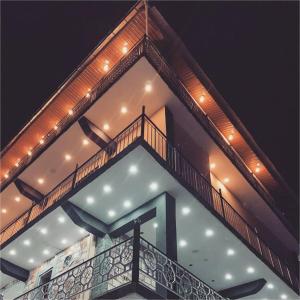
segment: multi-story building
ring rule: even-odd
[[[118,25],[96,48],[2,152],[1,197],[1,293],[5,299],[72,299],[125,298],[244,299],[298,299],[297,256],[298,249],[295,214],[297,207],[294,196],[278,172],[190,54],[176,34],[154,6],[146,7],[143,2],[138,2]]]

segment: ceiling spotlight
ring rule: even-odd
[[[267,286],[268,289],[273,289],[274,287],[275,286],[271,283],[268,283]]]
[[[61,216],[59,217],[58,218],[59,223],[65,223],[65,217]]]
[[[203,95],[201,95],[199,99],[201,104],[202,103],[205,101],[205,96]]]
[[[260,171],[260,167],[256,167],[255,169],[255,173],[259,173]]]
[[[42,178],[38,178],[37,181],[39,184],[44,184],[44,179]]]
[[[127,200],[125,200],[123,204],[124,207],[126,208],[130,208],[132,205],[131,201]]]
[[[4,176],[6,179],[10,177],[9,176],[7,172]]]
[[[251,274],[255,272],[255,269],[254,268],[250,266],[251,267],[248,267],[246,271],[247,271],[247,273]]]
[[[184,240],[180,240],[179,242],[179,246],[182,247],[183,247],[187,246],[187,242]]]
[[[28,156],[32,156],[32,151],[31,150],[27,150],[29,151],[27,152]]]
[[[231,133],[228,137],[228,140],[231,141],[234,139],[234,135],[232,134]]]
[[[280,297],[282,299],[287,299],[288,298],[286,294],[281,294]]]
[[[122,109],[120,110],[122,114],[126,114],[128,111],[127,107],[124,106],[120,108]]]
[[[89,195],[86,199],[87,204],[93,204],[94,202],[94,198],[90,196]]]
[[[41,228],[40,230],[41,234],[46,235],[48,232],[47,228]]]
[[[230,273],[226,273],[224,277],[225,277],[226,280],[231,280],[233,278],[231,274]]]
[[[206,229],[205,234],[206,237],[210,237],[214,235],[214,231],[211,229]]]
[[[231,249],[228,249],[227,252],[228,257],[229,256],[233,256],[235,254],[235,250]]]
[[[108,213],[109,218],[110,217],[114,217],[116,214],[117,213],[113,210],[109,210]]]
[[[9,252],[9,255],[14,256],[16,255],[16,250],[15,249],[11,249]]]
[[[152,87],[151,83],[146,83],[144,88],[145,90],[145,92],[150,93],[152,91]]]
[[[44,249],[43,252],[44,255],[49,255],[50,253],[51,252],[47,249]]]
[[[32,258],[31,258],[27,261],[32,264],[34,263],[34,259]]]
[[[87,92],[85,96],[86,98],[90,98],[91,95],[90,92]]]
[[[31,242],[29,239],[27,239],[23,241],[23,244],[26,246],[30,246]]]
[[[71,108],[68,112],[68,113],[71,117],[74,113],[72,109]]]
[[[152,182],[149,186],[150,190],[152,191],[156,191],[158,188],[158,184],[156,182]]]
[[[89,141],[87,139],[83,139],[82,142],[82,143],[84,146],[89,144]]]
[[[103,67],[103,70],[106,72],[110,71],[109,70],[109,61],[107,60],[106,59]]]
[[[134,174],[138,173],[138,167],[135,165],[131,165],[129,168],[129,172],[130,174]]]
[[[7,212],[7,209],[6,208],[2,208],[1,212],[4,214],[8,213]]]
[[[44,139],[42,138],[39,142],[41,145],[44,144]]]
[[[66,239],[62,239],[61,242],[63,245],[67,244],[67,240]]]
[[[103,191],[108,194],[109,193],[113,190],[112,189],[110,185],[104,185],[103,187]]]
[[[155,222],[153,225],[153,226],[155,229],[158,228],[158,223]]]
[[[20,159],[19,158],[15,164],[16,167],[20,167],[19,166]]]
[[[182,210],[182,214],[184,215],[188,215],[190,212],[191,211],[189,207],[183,207]]]
[[[225,182],[223,183],[227,183],[231,180],[227,177],[226,178],[225,177],[223,181]]]
[[[128,44],[129,43],[125,42],[122,48],[122,53],[125,54],[128,52]]]
[[[58,130],[58,126],[56,125],[55,124],[53,128],[55,129],[53,130]]]
[[[109,124],[105,123],[103,126],[104,131],[105,130],[109,130],[110,128]]]
[[[211,170],[216,168],[216,164],[215,163],[211,163],[210,166],[210,168]]]
[[[72,158],[73,157],[69,154],[65,154],[65,159],[66,161],[70,161]]]

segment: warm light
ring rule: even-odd
[[[54,130],[58,130],[58,126],[56,125],[52,128],[54,128]]]
[[[255,173],[259,173],[260,172],[260,168],[258,167],[255,168]]]
[[[47,228],[41,228],[40,230],[41,234],[46,235],[48,232]]]
[[[205,96],[203,95],[201,95],[199,101],[200,99],[200,103],[203,103],[205,100]]]
[[[228,177],[227,177],[226,178],[225,177],[223,181],[225,182],[223,183],[228,183],[230,181]]]
[[[23,241],[23,244],[26,246],[30,246],[31,242],[29,239],[27,239]]]
[[[15,199],[16,202],[20,202],[21,198],[18,196],[16,196]]]
[[[44,144],[44,139],[42,138],[39,142],[41,145]]]
[[[236,252],[232,249],[228,249],[227,252],[228,257],[229,256],[233,256],[235,253]]]
[[[110,71],[109,70],[109,61],[107,60],[105,60],[105,65],[104,63],[103,70],[106,72]]]
[[[274,287],[275,286],[271,283],[267,284],[267,286],[268,289],[273,289]]]
[[[71,117],[74,113],[72,109],[71,108],[68,112],[68,113]]]
[[[103,126],[104,131],[105,130],[109,130],[110,128],[109,124],[105,123]]]
[[[128,46],[127,48],[128,44],[129,43],[125,42],[122,48],[122,53],[125,54],[128,52]]]
[[[109,218],[110,217],[114,217],[116,214],[117,213],[113,210],[109,210],[108,213]]]
[[[132,174],[137,174],[138,173],[138,169],[136,165],[131,165],[129,168],[129,173]]]
[[[50,253],[51,252],[47,249],[44,249],[43,252],[44,255],[49,255]]]
[[[215,163],[211,163],[210,166],[210,168],[211,170],[216,168],[216,164]]]
[[[187,242],[184,240],[180,240],[179,242],[179,246],[182,247],[183,247],[187,246]]]
[[[214,231],[211,229],[206,229],[205,234],[206,237],[210,237],[214,235]]]
[[[131,201],[127,200],[125,200],[123,204],[124,207],[126,208],[130,208],[132,205]]]
[[[150,190],[152,191],[156,191],[158,188],[158,184],[156,182],[152,182],[149,186]]]
[[[93,204],[94,202],[94,198],[89,196],[89,197],[86,198],[87,204]]]
[[[189,207],[183,207],[182,210],[182,214],[184,215],[188,215],[190,212],[191,211]]]
[[[4,176],[6,179],[9,178],[9,175],[6,173]]]
[[[90,98],[91,95],[90,92],[87,92],[85,96],[86,98]]]
[[[251,274],[255,272],[255,269],[254,268],[250,266],[250,267],[247,268],[247,273]]]
[[[281,297],[279,298],[283,299],[287,299],[287,295],[285,294],[283,294],[279,296]]]
[[[9,252],[9,255],[14,256],[16,255],[16,250],[15,249],[11,249]]]
[[[120,108],[122,109],[120,110],[122,114],[126,114],[128,111],[127,107],[124,106]]]
[[[152,85],[150,83],[146,83],[148,84],[145,84],[145,92],[150,93],[152,90]]]
[[[34,264],[34,259],[32,258],[31,258],[27,261],[32,264],[33,262]]]
[[[154,223],[153,226],[155,229],[158,228],[158,223]]]
[[[62,216],[58,217],[59,224],[60,223],[65,223],[65,218]]]
[[[103,191],[106,193],[110,193],[112,190],[111,186],[109,185],[104,185],[103,187]]]
[[[32,151],[30,150],[27,152],[28,156],[32,156]]]
[[[226,273],[225,276],[226,281],[227,280],[231,280],[232,279],[232,275],[230,273]]]
[[[7,209],[3,208],[2,208],[1,212],[5,214],[7,213]]]
[[[65,160],[68,161],[70,161],[72,158],[70,154],[66,154],[65,156]]]
[[[231,141],[234,139],[234,135],[232,134],[231,133],[228,137],[228,140]]]
[[[83,139],[82,143],[84,146],[89,144],[89,141],[87,139]]]
[[[66,243],[67,245],[67,240],[66,239],[62,239],[61,242],[61,243],[65,245]]]
[[[19,166],[20,159],[19,158],[15,164],[16,167],[20,167]]]
[[[40,184],[44,184],[44,179],[42,178],[38,178],[37,182]]]

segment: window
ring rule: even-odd
[[[43,299],[48,299],[48,292],[49,284],[47,284],[51,279],[52,273],[52,269],[49,269],[49,270],[40,275],[39,285],[43,285],[42,289],[43,293]]]

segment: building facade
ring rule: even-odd
[[[4,299],[62,299],[139,298],[224,299],[298,299],[298,259],[297,220],[294,213],[297,208],[295,197],[275,168],[190,54],[176,34],[154,6],[145,6],[143,2],[138,2],[112,32],[96,48],[7,147],[1,153],[1,280],[0,293]]]

